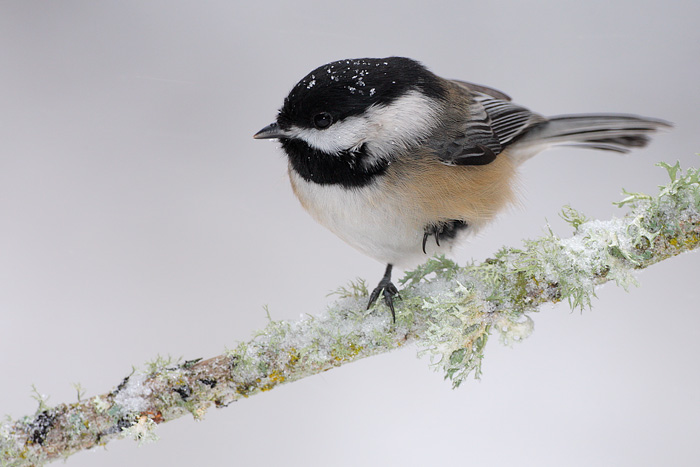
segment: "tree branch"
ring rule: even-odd
[[[525,242],[524,249],[504,248],[483,263],[460,267],[443,257],[433,258],[404,277],[395,326],[383,304],[364,312],[367,291],[362,280],[336,291],[340,297],[327,314],[294,322],[272,321],[252,339],[219,356],[175,363],[163,357],[130,374],[112,392],[49,408],[42,400],[36,414],[8,421],[0,426],[0,451],[3,466],[36,466],[128,435],[142,442],[156,439],[155,426],[189,413],[200,419],[211,406],[224,407],[237,400],[372,355],[416,342],[422,354],[429,354],[433,365],[457,386],[470,374],[479,377],[484,347],[494,327],[505,342],[520,341],[533,330],[528,314],[538,311],[539,304],[567,300],[573,308],[589,307],[597,286],[611,280],[624,287],[635,282],[632,272],[699,246],[700,240],[700,179],[696,168],[682,173],[678,166],[663,165],[672,180],[655,197],[631,192],[618,205],[632,208],[625,218],[591,222],[570,207],[565,208],[561,216],[576,229],[573,236],[564,240],[552,234]]]

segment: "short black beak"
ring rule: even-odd
[[[282,138],[287,136],[287,133],[282,129],[281,129],[277,123],[272,123],[262,129],[253,136],[256,139],[265,139]]]

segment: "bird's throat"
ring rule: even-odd
[[[375,159],[371,165],[367,163],[370,157],[366,151],[366,147],[362,146],[353,151],[344,151],[334,154],[329,154],[314,148],[304,141],[299,139],[286,138],[281,140],[282,146],[289,158],[293,170],[297,172],[301,177],[307,181],[322,185],[340,185],[347,188],[356,188],[365,186],[373,182],[376,177],[384,173],[389,165],[388,161]]]

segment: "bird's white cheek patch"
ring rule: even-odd
[[[435,102],[417,91],[411,91],[388,105],[379,105],[371,107],[361,116],[351,116],[335,123],[325,130],[294,127],[290,131],[294,137],[304,140],[312,147],[328,154],[333,154],[357,148],[366,143],[371,153],[378,157],[386,158],[391,156],[393,151],[406,149],[416,144],[428,135],[436,125],[438,112]]]
[[[371,135],[366,139],[371,152],[380,157],[388,157],[396,150],[403,150],[417,145],[436,127],[438,118],[438,104],[418,91],[411,91],[387,106],[379,106],[372,108],[368,114],[368,126],[371,130]]]
[[[291,133],[296,137],[303,140],[312,147],[328,154],[334,154],[357,147],[363,143],[367,127],[366,119],[362,117],[349,117],[332,125],[328,128],[323,130],[293,127]]]

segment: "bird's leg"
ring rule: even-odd
[[[393,298],[398,295],[398,290],[395,285],[391,281],[391,276],[393,265],[388,263],[384,275],[377,286],[370,295],[369,302],[367,308],[368,310],[381,294],[383,295],[386,305],[390,308],[392,315],[392,319],[395,324],[396,320],[395,311],[393,303]]]

